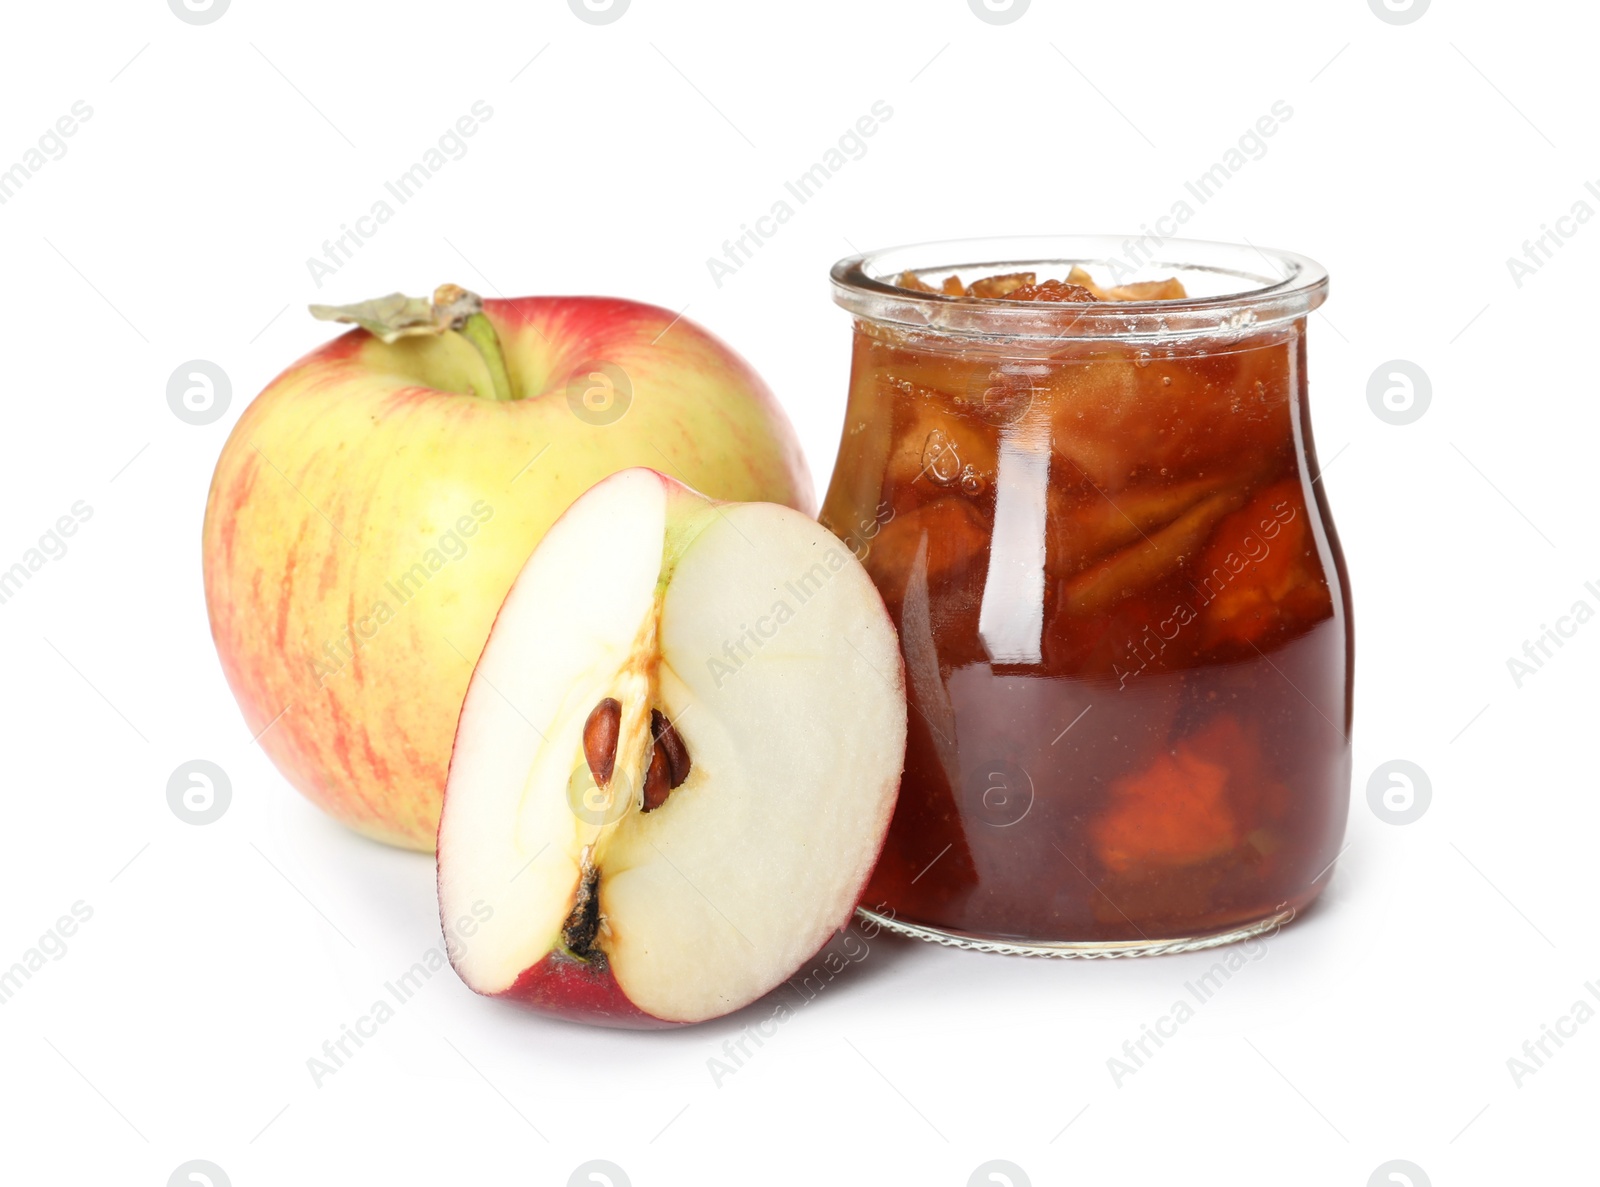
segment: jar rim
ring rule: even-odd
[[[1296,253],[1242,244],[1164,237],[1148,233],[1136,236],[1011,236],[928,242],[881,249],[841,259],[830,271],[835,302],[858,317],[937,335],[981,338],[1163,340],[1208,336],[1235,336],[1303,318],[1326,299],[1329,275],[1319,263]],[[901,272],[994,274],[1010,272],[1062,273],[1073,265],[1111,270],[1112,283],[1174,276],[1201,289],[1200,294],[1165,300],[1068,303],[964,297],[905,289],[892,282]]]

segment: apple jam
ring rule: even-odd
[[[1208,244],[1166,243],[1133,284],[1115,284],[1126,244],[1052,240],[902,249],[844,261],[833,270],[838,302],[856,315],[845,432],[821,520],[863,560],[899,629],[911,706],[905,772],[889,837],[864,901],[927,938],[995,941],[1046,952],[1159,951],[1274,927],[1311,902],[1329,878],[1343,832],[1349,792],[1352,636],[1344,564],[1317,477],[1306,400],[1305,316],[1324,296],[1327,277],[1312,261]],[[1036,262],[929,268],[939,257]]]

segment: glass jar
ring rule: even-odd
[[[852,376],[843,438],[821,520],[866,564],[900,631],[911,708],[905,775],[889,837],[862,906],[887,928],[943,943],[1046,955],[1134,955],[1212,946],[1274,929],[1305,908],[1327,882],[1342,838],[1349,800],[1352,638],[1347,574],[1318,476],[1306,402],[1306,316],[1326,297],[1326,271],[1299,255],[1199,242],[1059,237],[970,241],[899,248],[844,260],[831,271],[836,301],[855,316]],[[1176,299],[1045,301],[945,295],[940,282],[1023,273],[1060,280],[1076,265],[1106,283],[1177,278],[1187,295]],[[1120,295],[1169,291],[1157,284]]]

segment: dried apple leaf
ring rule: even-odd
[[[399,292],[345,306],[310,305],[310,313],[319,320],[359,325],[387,344],[412,336],[436,336],[448,330],[461,328],[468,318],[482,311],[481,297],[448,283],[439,287],[431,299],[409,297]]]

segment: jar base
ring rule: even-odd
[[[1166,955],[1225,946],[1278,930],[1296,917],[1297,909],[1289,908],[1253,922],[1211,934],[1155,941],[1061,942],[994,939],[904,922],[858,906],[857,916],[886,930],[906,937],[956,948],[1007,955],[1065,959],[1107,959]]]

